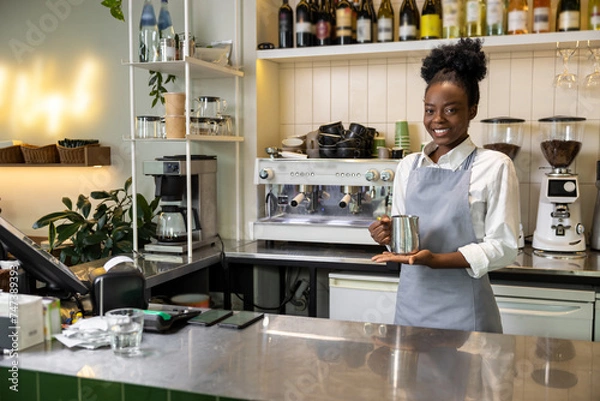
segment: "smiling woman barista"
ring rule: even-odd
[[[423,123],[432,140],[424,148],[422,153],[411,154],[399,163],[394,182],[393,214],[407,214],[419,216],[420,240],[420,251],[411,255],[401,255],[389,252],[374,256],[372,260],[378,262],[392,261],[402,263],[397,298],[395,324],[425,327],[502,333],[502,328],[498,308],[493,295],[487,271],[504,267],[514,261],[517,251],[519,196],[518,180],[511,159],[502,153],[476,147],[468,135],[469,122],[477,115],[479,98],[479,82],[487,75],[486,60],[479,40],[462,39],[455,43],[434,49],[423,61],[421,75],[426,83]],[[390,244],[391,224],[389,217],[384,216],[369,227],[372,238],[381,245]]]

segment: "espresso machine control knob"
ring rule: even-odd
[[[579,223],[576,226],[576,233],[579,235],[583,235],[583,234],[585,230],[583,224]]]
[[[386,182],[391,181],[393,181],[394,177],[394,173],[393,171],[389,169],[386,169],[381,172],[381,180]]]
[[[260,170],[259,174],[259,178],[262,179],[268,180],[273,178],[274,177],[274,173],[272,169],[270,168],[264,168]]]
[[[365,179],[370,182],[379,180],[379,174],[377,170],[371,169],[365,173]]]

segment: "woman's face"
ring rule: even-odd
[[[455,147],[468,137],[469,122],[477,115],[477,105],[469,107],[467,94],[462,88],[451,82],[446,81],[432,84],[425,93],[423,122],[426,129],[433,140],[438,146],[438,156],[446,153]]]

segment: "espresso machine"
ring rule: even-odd
[[[569,167],[581,149],[581,142],[584,118],[578,117],[556,116],[540,119],[539,124],[541,136],[541,149],[544,156],[551,166],[551,172],[547,173],[541,184],[536,226],[533,237],[533,246],[535,254],[539,256],[573,258],[585,256],[586,243],[582,221],[578,176],[570,171]]]
[[[376,245],[367,228],[378,216],[391,214],[392,190],[394,177],[398,160],[386,159],[318,159],[258,158],[255,164],[255,184],[264,185],[265,191],[264,216],[253,224],[254,239],[273,241],[291,241],[325,243]]]
[[[185,254],[188,250],[188,230],[192,230],[192,250],[197,248],[214,243],[217,237],[216,206],[216,177],[217,165],[216,156],[191,155],[191,162],[188,167],[184,154],[175,156],[167,156],[153,160],[143,162],[143,173],[154,177],[155,185],[155,196],[159,197],[161,211],[158,216],[157,225],[156,240],[144,246],[145,254],[150,257],[154,254]],[[188,203],[191,203],[192,219],[192,227],[187,226]],[[191,176],[191,200],[187,195],[187,175]]]

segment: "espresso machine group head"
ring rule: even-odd
[[[167,156],[153,160],[143,162],[143,174],[155,177],[155,196],[160,198],[161,213],[158,218],[157,227],[157,242],[150,243],[143,248],[146,252],[169,253],[185,253],[187,249],[187,231],[191,229],[193,241],[192,247],[196,248],[215,242],[217,234],[217,224],[216,177],[217,165],[216,156],[192,155],[190,166],[186,164],[185,155]],[[189,204],[191,206],[192,216],[192,227],[188,228],[185,223]],[[191,177],[191,198],[187,199],[187,175]]]

